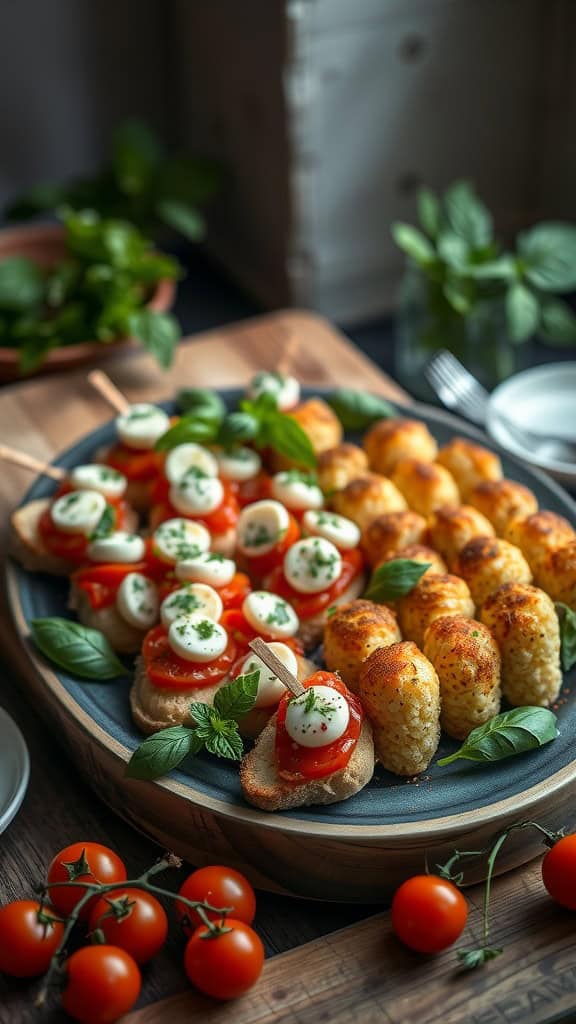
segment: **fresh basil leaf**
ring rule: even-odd
[[[222,719],[230,719],[237,720],[253,709],[257,697],[260,674],[258,670],[241,675],[218,690],[214,699],[214,707]]]
[[[569,671],[576,663],[576,613],[567,605],[561,602],[556,602],[556,609],[558,613],[560,628],[561,650],[561,660],[564,671]]]
[[[470,287],[466,280],[453,275],[449,275],[444,285],[443,291],[445,297],[453,309],[460,314],[464,316],[470,312],[473,302],[473,295]]]
[[[115,509],[109,504],[107,504],[95,529],[89,539],[92,541],[108,536],[114,529],[115,521]]]
[[[432,245],[426,236],[417,229],[407,223],[401,222],[397,222],[392,225],[391,232],[394,240],[401,250],[402,249],[409,258],[419,265],[426,265],[434,261],[435,257],[435,253]]]
[[[457,950],[457,956],[464,970],[469,970],[474,969],[499,956],[504,952],[502,948],[479,947],[481,948],[466,950]]]
[[[420,579],[430,567],[430,563],[424,563],[402,558],[398,558],[383,564],[373,573],[363,598],[378,603],[393,601],[410,593]]]
[[[205,742],[206,749],[211,753],[222,758],[228,758],[234,760],[241,760],[244,752],[243,742],[236,722],[231,720],[225,720],[217,718],[213,720],[213,729],[209,736],[206,737]]]
[[[194,413],[183,417],[158,439],[155,445],[155,451],[167,451],[183,443],[193,442],[203,444],[211,443],[216,439],[218,424],[214,421],[197,418]]]
[[[379,396],[367,392],[346,388],[340,388],[333,391],[327,398],[327,402],[335,412],[345,430],[364,430],[378,420],[395,416],[396,412],[389,402]]]
[[[252,414],[245,412],[239,411],[228,414],[221,423],[217,439],[218,443],[227,449],[233,448],[244,442],[254,440],[259,432],[259,424],[257,419]]]
[[[202,747],[202,742],[195,734],[194,730],[188,727],[181,725],[161,730],[147,737],[133,753],[127,766],[125,774],[129,777],[144,780],[152,780],[162,777],[182,762],[185,757],[198,752]]]
[[[60,307],[70,296],[78,283],[79,277],[79,265],[75,262],[62,260],[52,268],[46,281],[46,300],[48,305],[54,309]]]
[[[520,282],[513,282],[507,290],[505,304],[508,334],[513,342],[518,343],[524,342],[534,334],[538,326],[540,310],[538,299],[530,289]]]
[[[11,256],[0,261],[0,308],[15,311],[26,310],[41,303],[44,293],[44,280],[41,270],[33,261],[21,256]]]
[[[266,422],[267,434],[266,444],[272,447],[275,451],[301,466],[316,469],[317,461],[310,439],[296,420],[284,413],[275,411],[267,416]]]
[[[440,236],[437,243],[438,256],[446,263],[455,270],[461,272],[467,272],[469,263],[470,251],[469,247],[465,240],[454,232],[449,230],[444,230]]]
[[[508,281],[514,280],[517,276],[518,271],[515,259],[512,256],[504,255],[496,259],[492,259],[482,263],[474,264],[469,264],[467,268],[467,273],[472,277],[479,280],[490,279]]]
[[[83,678],[95,680],[104,680],[126,675],[126,670],[115,654],[107,638],[99,631],[64,618],[54,617],[31,620],[30,624],[31,634],[34,643],[45,657],[72,674]]]
[[[138,120],[127,120],[116,129],[113,141],[113,169],[119,189],[125,196],[140,196],[149,189],[163,156],[160,142],[148,125]]]
[[[498,715],[486,723],[473,730],[463,744],[455,753],[437,761],[440,767],[459,759],[464,759],[479,762],[493,762],[513,756],[538,748],[555,739],[558,735],[556,715],[547,708],[526,706],[516,708]]]
[[[437,198],[431,190],[427,188],[420,188],[417,199],[419,219],[424,230],[431,239],[435,240],[439,232],[441,223],[441,210],[439,202]]]
[[[531,283],[546,292],[566,292],[576,287],[576,226],[557,222],[544,222],[521,234],[518,240],[518,248],[524,264],[524,274]]]
[[[469,181],[456,181],[449,187],[444,196],[444,206],[448,223],[453,232],[460,237],[474,249],[480,249],[489,245],[493,236],[492,218],[487,208],[477,196]]]
[[[163,369],[169,368],[173,361],[176,345],[181,335],[178,322],[172,315],[155,311],[150,309],[141,309],[129,318],[129,328],[132,335],[137,338],[154,357]]]
[[[210,389],[198,388],[188,388],[178,392],[176,398],[178,409],[184,414],[189,414],[210,422],[220,422],[226,414],[226,408],[225,404],[219,395]]]
[[[547,298],[542,302],[541,309],[540,335],[546,341],[556,345],[570,345],[576,343],[576,315],[567,303],[559,299]]]
[[[195,242],[201,241],[205,233],[205,219],[198,210],[188,203],[181,200],[164,198],[159,200],[156,207],[157,215],[166,225],[177,231],[190,241]]]

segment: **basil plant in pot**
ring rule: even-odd
[[[468,181],[455,181],[440,198],[425,187],[418,194],[419,228],[399,221],[392,226],[393,237],[408,259],[401,288],[396,335],[396,372],[402,383],[418,397],[429,397],[422,372],[435,351],[444,347],[453,352],[488,389],[519,368],[521,344],[536,336],[545,343],[562,346],[576,343],[576,316],[567,302],[558,296],[576,289],[576,226],[559,222],[543,222],[519,234],[513,250],[505,250],[495,238],[492,215]]]

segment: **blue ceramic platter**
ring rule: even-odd
[[[346,802],[325,807],[306,808],[271,816],[247,807],[241,793],[236,765],[202,754],[171,774],[176,785],[191,789],[197,802],[222,814],[261,820],[269,826],[317,833],[381,835],[426,821],[431,827],[449,819],[464,822],[470,811],[481,816],[495,803],[520,810],[530,802],[530,795],[546,785],[553,791],[575,759],[576,703],[572,697],[576,670],[565,678],[564,701],[559,708],[559,738],[541,749],[491,766],[461,761],[440,769],[433,762],[423,779],[409,783],[377,767],[374,779],[362,792]],[[99,740],[111,743],[127,760],[141,739],[131,720],[128,701],[129,679],[104,684],[80,682],[60,671],[42,666],[43,674],[50,675],[72,700],[80,718],[85,714],[98,725]],[[17,624],[41,616],[66,615],[67,581],[28,573],[13,564],[8,570],[11,600]],[[558,512],[576,523],[576,504],[553,482],[500,450],[505,474],[533,489],[542,507]],[[458,433],[494,448],[485,437],[455,417],[426,406],[412,406],[408,414],[423,419],[441,445]],[[115,440],[112,422],[74,444],[56,462],[66,468],[91,460],[97,448]],[[26,496],[26,501],[51,495],[55,485],[45,478],[38,479]],[[458,747],[456,742],[443,737],[438,756],[442,756]],[[231,407],[237,403],[241,393],[232,389],[222,395]]]

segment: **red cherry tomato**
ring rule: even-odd
[[[50,508],[46,508],[40,517],[38,523],[38,531],[44,545],[52,554],[75,563],[81,563],[85,561],[88,544],[88,538],[82,534],[68,534],[58,529],[53,522],[50,512]],[[114,513],[113,529],[120,530],[125,528],[128,514],[128,507],[123,499],[117,499],[108,502]]]
[[[434,875],[421,875],[410,878],[399,887],[394,896],[391,909],[393,929],[400,940],[410,948],[423,953],[436,953],[452,945],[460,936],[465,926],[468,912],[467,903],[459,889],[448,880]]]
[[[110,448],[104,460],[106,464],[111,466],[121,472],[130,481],[152,481],[160,471],[162,456],[154,450],[135,450],[119,442]]]
[[[219,658],[207,663],[195,662],[181,658],[175,654],[169,644],[167,629],[160,625],[150,630],[144,639],[142,651],[146,666],[146,671],[151,683],[159,688],[186,689],[214,685],[228,674],[237,657],[237,650],[235,640],[230,636],[225,651]]]
[[[214,537],[225,533],[236,524],[239,514],[239,507],[238,502],[229,482],[223,481],[224,496],[220,505],[213,512],[198,516],[187,515],[183,517],[205,525]],[[164,521],[177,517],[182,517],[182,513],[173,506],[167,498],[165,500],[153,505],[150,512],[150,528],[155,529]]]
[[[132,572],[146,573],[146,562],[138,563],[114,563],[89,566],[76,571],[72,576],[72,582],[81,590],[86,593],[91,607],[97,609],[109,606],[115,603],[117,592],[124,578]]]
[[[214,907],[231,908],[231,913],[234,918],[250,925],[255,917],[256,903],[254,890],[248,881],[242,874],[231,868],[220,866],[206,866],[195,871],[185,880],[179,890],[179,894],[193,901],[208,902]],[[185,934],[190,935],[194,929],[202,924],[201,919],[195,911],[176,900],[175,907]],[[212,912],[206,912],[211,920],[219,920],[219,915]]]
[[[342,560],[342,571],[337,580],[328,588],[320,593],[312,594],[304,594],[294,589],[285,578],[282,565],[277,566],[264,581],[263,585],[265,589],[277,594],[289,602],[300,619],[312,618],[331,606],[359,575],[363,567],[363,557],[358,548],[340,552]]]
[[[220,620],[221,624],[233,639],[239,651],[245,656],[248,652],[250,641],[260,635],[264,640],[272,641],[275,637],[257,631],[249,624],[240,608],[233,607],[224,610]],[[293,650],[295,654],[302,656],[303,650],[301,642],[295,637],[283,638],[282,642]]]
[[[151,893],[134,888],[111,891],[107,897],[100,898],[91,911],[89,923],[90,931],[101,929],[108,944],[119,947],[129,953],[137,963],[142,964],[154,957],[166,940],[168,929],[167,916],[161,904]],[[125,916],[117,917],[114,912],[112,904],[120,909],[124,906],[126,912]]]
[[[544,885],[552,899],[560,905],[571,910],[576,910],[576,834],[570,834],[558,840],[546,854],[542,863],[542,876]]]
[[[63,1009],[80,1024],[111,1024],[133,1007],[139,995],[141,987],[141,977],[139,969],[133,958],[122,949],[111,945],[94,945],[81,948],[66,961],[64,968],[67,980],[61,998]]]
[[[80,842],[66,847],[55,856],[50,865],[48,872],[48,883],[53,883],[75,881],[99,882],[104,884],[122,882],[127,878],[125,865],[115,852],[103,845],[91,842],[84,843]],[[64,916],[68,916],[86,891],[84,887],[55,887],[49,889],[49,898],[56,909]],[[80,915],[81,919],[87,919],[96,900],[96,896],[83,907]]]
[[[50,909],[33,900],[20,900],[8,904],[0,909],[0,972],[15,977],[32,977],[42,974],[48,969],[52,957],[56,951],[62,938],[64,926]]]
[[[249,925],[234,919],[228,919],[225,927],[230,929],[213,937],[205,926],[197,928],[188,942],[185,952],[184,965],[189,980],[202,992],[217,999],[226,1000],[238,997],[254,985],[261,973],[264,960],[264,949],[260,938]]]
[[[346,767],[352,755],[361,732],[363,716],[362,706],[359,700],[335,674],[319,670],[303,682],[305,689],[314,686],[331,686],[346,697],[349,706],[350,716],[346,730],[339,739],[320,747],[304,747],[294,743],[285,728],[286,714],[291,693],[282,697],[278,706],[275,745],[279,776],[289,782],[299,783],[312,779],[324,778]]]

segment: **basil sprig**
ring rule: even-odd
[[[182,414],[189,414],[208,422],[215,422],[220,423],[226,414],[226,407],[221,397],[214,390],[203,388],[190,388],[179,391],[176,397],[176,403],[179,410]]]
[[[105,680],[115,678],[126,674],[126,670],[114,652],[107,638],[99,631],[70,620],[58,617],[33,619],[30,624],[31,636],[34,643],[44,656],[71,674],[89,680]]]
[[[561,602],[556,602],[556,608],[558,613],[560,628],[561,650],[561,660],[564,671],[569,671],[576,663],[576,613],[567,605]]]
[[[410,593],[421,578],[430,567],[431,563],[424,563],[408,559],[398,558],[385,563],[378,568],[372,575],[367,589],[363,596],[365,599],[380,603],[393,601]]]
[[[114,530],[115,520],[115,511],[113,507],[107,503],[103,513],[94,530],[90,536],[90,541],[98,540],[109,535]]]
[[[144,780],[153,780],[163,776],[182,762],[186,756],[197,753],[204,748],[209,752],[219,757],[240,760],[243,754],[243,743],[238,727],[238,720],[253,708],[257,695],[260,672],[258,670],[239,677],[216,692],[213,706],[198,702],[191,702],[190,713],[194,724],[190,726],[179,726],[160,731],[148,737],[134,752],[126,768],[126,776]]]
[[[395,409],[385,400],[379,396],[366,392],[345,388],[339,388],[332,392],[327,399],[328,404],[332,407],[345,430],[360,430],[365,429],[379,419],[392,417],[397,415]]]
[[[251,422],[252,440],[254,447],[260,450],[270,448],[289,459],[300,466],[312,469],[316,467],[317,460],[310,439],[298,422],[289,415],[278,410],[274,396],[268,393],[264,393],[254,400],[245,400],[241,402],[241,412],[245,415],[244,424]],[[235,437],[233,442],[238,444],[239,438]],[[223,425],[224,430],[227,421]]]
[[[437,765],[444,766],[460,759],[464,759],[477,762],[490,762],[505,759],[540,747],[554,740],[558,735],[556,715],[548,708],[533,706],[517,707],[500,714],[472,731],[462,746],[454,753],[437,761]]]

